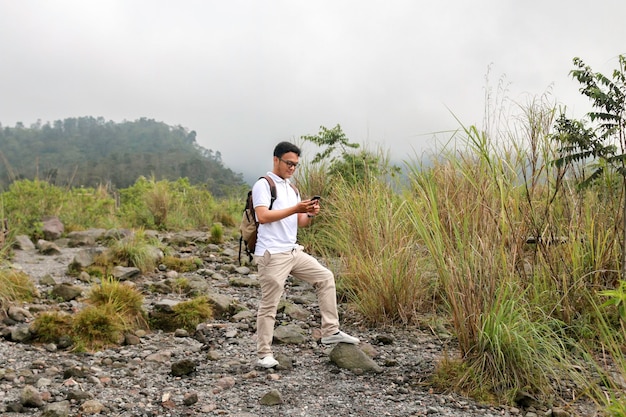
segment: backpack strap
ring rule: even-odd
[[[270,187],[271,200],[270,204],[268,208],[270,211],[272,208],[273,204],[277,197],[276,186],[274,180],[270,177],[266,175],[259,178],[259,179],[264,178],[268,183]]]

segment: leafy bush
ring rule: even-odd
[[[183,178],[173,182],[163,180],[158,182],[153,178],[149,180],[144,177],[140,177],[133,186],[120,190],[120,206],[119,215],[129,226],[165,230],[180,230],[197,229],[209,226],[212,222],[212,214],[215,206],[215,202],[211,194],[198,186],[191,186],[188,180]]]
[[[58,216],[66,226],[67,231],[76,230],[93,227],[111,227],[118,223],[115,214],[115,201],[102,186],[97,189],[85,188],[66,189],[55,186],[45,181],[37,180],[20,180],[12,183],[7,191],[2,194],[2,201],[4,208],[4,215],[9,221],[10,229],[16,234],[24,234],[29,236],[35,241],[43,237],[42,230],[42,219],[46,216]]]

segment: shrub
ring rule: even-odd
[[[67,231],[82,229],[90,227],[110,227],[117,224],[115,213],[115,201],[103,186],[96,189],[86,188],[64,189],[40,180],[20,180],[12,183],[7,191],[2,194],[2,203],[4,207],[4,215],[11,220],[11,229],[17,234],[29,235],[34,242],[43,237],[42,230],[42,218],[49,215],[58,216],[65,225]]]
[[[119,216],[131,227],[156,228],[162,230],[182,230],[207,227],[212,223],[213,211],[215,206],[215,202],[212,196],[207,190],[197,186],[191,186],[188,179],[182,178],[173,182],[165,180],[158,181],[154,178],[148,179],[141,177],[132,186],[120,191],[120,205]]]
[[[420,258],[428,261],[427,252],[417,250],[413,238],[412,227],[400,197],[382,180],[371,178],[366,182],[336,181],[331,193],[324,200],[324,209],[315,221],[314,228],[308,232],[307,240],[314,250],[322,254],[325,259],[338,258],[342,264],[335,269],[339,294],[347,297],[351,303],[369,322],[415,324],[419,312],[431,309],[431,283],[434,273],[428,269],[428,262],[419,262]],[[356,207],[355,202],[367,202]]]

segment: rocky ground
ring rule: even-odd
[[[342,330],[361,338],[359,349],[367,353],[377,365],[377,371],[347,370],[330,360],[333,348],[327,348],[318,343],[319,318],[310,287],[291,280],[285,298],[310,313],[297,319],[284,313],[279,314],[279,323],[297,325],[307,336],[304,342],[296,344],[275,344],[275,352],[280,364],[276,369],[267,370],[255,368],[254,310],[260,293],[256,285],[232,285],[239,278],[254,283],[254,268],[249,272],[237,268],[236,247],[228,243],[212,254],[202,254],[205,264],[202,273],[193,273],[207,282],[211,290],[234,298],[249,308],[249,313],[205,323],[198,334],[191,335],[183,331],[140,334],[137,342],[98,352],[76,354],[53,345],[39,345],[0,339],[0,415],[13,416],[240,416],[470,416],[592,416],[596,413],[589,404],[574,404],[552,408],[538,404],[528,407],[517,407],[481,405],[459,395],[430,392],[425,382],[432,374],[435,364],[447,352],[454,355],[453,339],[439,336],[425,329],[368,328],[355,316],[342,309]],[[60,254],[44,255],[35,249],[16,250],[11,263],[29,274],[44,295],[50,289],[50,280],[89,286],[68,275],[68,266],[82,248],[72,248],[59,241]],[[177,248],[185,257],[197,251],[201,234],[187,236],[188,244]],[[163,298],[181,298],[181,294],[146,293],[146,305],[148,309]],[[193,367],[192,372],[176,372],[172,365]],[[66,308],[78,308],[79,301],[71,301]],[[46,306],[24,306],[32,311]],[[161,271],[161,279],[167,275],[168,271]]]

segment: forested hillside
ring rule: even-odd
[[[14,127],[0,127],[0,190],[5,189],[13,180],[39,178],[57,185],[82,186],[92,187],[106,185],[115,188],[125,188],[132,184],[141,176],[172,180],[184,177],[188,178],[191,184],[205,184],[214,196],[222,196],[244,184],[243,176],[223,166],[220,152],[203,148],[196,143],[196,133],[179,126],[173,127],[164,123],[144,118],[134,121],[115,122],[93,117],[68,118],[44,124],[39,123],[26,127],[19,123]]]

